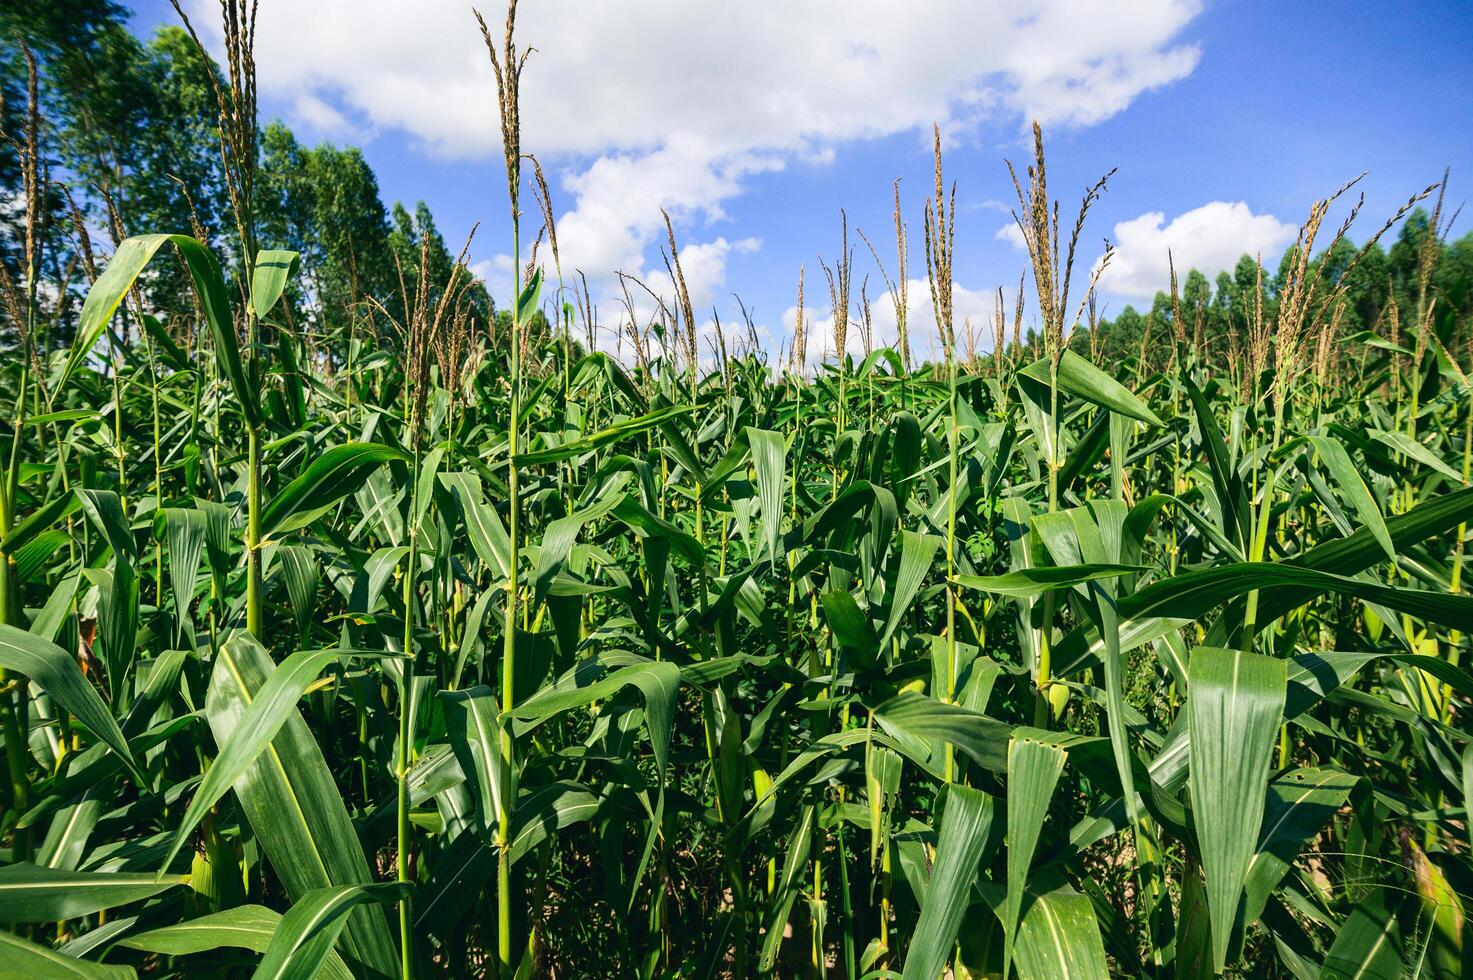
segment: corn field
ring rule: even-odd
[[[6,773],[0,839],[0,975],[20,977],[1105,977],[1460,977],[1473,887],[1468,648],[1473,609],[1462,575],[1473,500],[1473,327],[1431,287],[1436,249],[1424,251],[1417,303],[1376,332],[1338,335],[1344,280],[1317,257],[1349,233],[1321,227],[1343,189],[1310,209],[1277,296],[1258,295],[1227,357],[1178,326],[1111,364],[1087,356],[1094,282],[1076,248],[1103,179],[1061,228],[1036,127],[1033,160],[1013,174],[1031,296],[997,310],[988,352],[975,352],[950,314],[955,203],[936,146],[935,191],[919,216],[930,295],[906,297],[905,218],[895,197],[899,254],[873,245],[900,322],[900,343],[849,357],[846,331],[870,333],[868,296],[854,316],[848,223],[826,274],[834,337],[805,336],[801,279],[797,333],[778,355],[733,331],[701,336],[667,216],[672,296],[643,322],[629,293],[620,355],[597,349],[587,287],[562,271],[546,183],[521,148],[514,2],[502,34],[480,22],[499,94],[518,296],[505,330],[467,313],[465,253],[444,282],[401,270],[398,302],[354,310],[343,330],[308,332],[284,315],[299,256],[255,240],[252,12],[234,0],[218,126],[238,231],[233,252],[172,228],[126,238],[92,267],[69,345],[49,347],[45,284],[1,283],[18,340],[0,362],[0,679]],[[139,287],[163,269],[188,277],[195,315],[161,321]],[[938,358],[910,350],[905,313],[928,303],[940,328]],[[530,250],[522,199],[529,186],[545,220]]]

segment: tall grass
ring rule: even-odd
[[[1435,246],[1420,254],[1415,303],[1364,335],[1342,336],[1347,268],[1330,268],[1315,245],[1339,194],[1313,205],[1276,294],[1260,280],[1227,354],[1210,351],[1180,298],[1121,363],[1092,361],[1096,277],[1077,246],[1109,176],[1089,187],[1063,235],[1037,126],[1031,164],[1014,177],[1032,295],[997,293],[990,352],[958,349],[952,292],[958,214],[935,132],[934,188],[919,218],[940,359],[920,359],[909,297],[907,223],[895,185],[893,279],[868,238],[899,327],[895,348],[878,345],[863,279],[856,306],[847,214],[825,271],[834,336],[817,336],[799,272],[796,328],[784,358],[716,325],[708,358],[666,215],[671,297],[625,294],[618,358],[592,348],[601,327],[586,281],[563,278],[546,180],[533,178],[558,290],[522,252],[521,71],[513,2],[499,36],[477,14],[497,85],[516,282],[509,331],[473,318],[464,249],[445,283],[430,281],[427,240],[394,301],[339,319],[352,334],[307,344],[289,315],[297,257],[255,245],[253,8],[226,4],[228,83],[217,99],[241,256],[217,255],[196,233],[130,237],[99,265],[75,323],[47,322],[32,250],[21,282],[0,283],[20,345],[0,366],[6,416],[0,505],[0,708],[8,775],[0,821],[0,974],[23,976],[850,976],[1461,976],[1466,935],[1473,755],[1465,717],[1473,681],[1462,665],[1473,616],[1463,579],[1473,453],[1467,313],[1434,288]],[[183,259],[199,303],[183,334],[153,321],[138,277],[169,250]],[[30,217],[43,182],[36,123],[22,135]],[[66,326],[77,342],[47,356],[32,338]],[[325,350],[353,350],[353,369],[336,371]],[[1026,308],[1042,328],[1037,346],[1022,336]]]

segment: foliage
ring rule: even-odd
[[[303,149],[280,127],[265,130],[255,232],[267,250],[231,261],[228,233],[209,243],[167,229],[123,241],[90,279],[81,308],[23,309],[0,367],[0,727],[8,776],[0,793],[0,972],[66,976],[754,976],[1329,976],[1462,975],[1469,895],[1473,603],[1463,581],[1473,462],[1465,244],[1442,245],[1441,208],[1407,222],[1389,252],[1313,248],[1317,203],[1298,253],[1270,276],[1251,263],[1216,284],[1191,273],[1157,305],[1173,319],[1153,345],[1072,327],[1038,141],[1023,204],[1046,336],[911,370],[895,350],[784,372],[719,337],[715,361],[698,358],[688,311],[627,327],[642,345],[636,369],[567,340],[577,310],[557,268],[531,263],[501,325],[424,208],[383,213],[369,169],[353,151]],[[503,118],[515,124],[519,66],[510,27],[495,64]],[[1191,308],[1212,309],[1236,354],[1180,319]],[[164,267],[179,271],[178,292],[134,289]]]

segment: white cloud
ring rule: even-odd
[[[696,246],[695,233],[726,218],[723,205],[743,191],[745,177],[796,161],[823,165],[843,142],[923,129],[934,121],[955,135],[987,119],[1087,126],[1117,113],[1141,93],[1191,74],[1200,50],[1177,37],[1200,11],[1200,0],[1142,0],[1105,4],[1092,0],[975,1],[919,0],[899,10],[889,0],[809,0],[780,4],[732,4],[717,0],[570,0],[523,4],[518,11],[518,39],[535,50],[523,76],[523,146],[560,175],[560,244],[565,264],[598,279],[619,268],[642,272],[661,236],[660,205],[669,209]],[[436,155],[499,160],[495,90],[485,48],[463,0],[422,0],[407,17],[404,4],[389,0],[319,0],[304,4],[264,3],[255,35],[261,89],[293,105],[300,120],[329,132],[402,130]],[[218,14],[213,0],[190,0],[200,23],[214,27]],[[502,6],[489,2],[483,11],[498,32]]]
[[[967,353],[966,324],[970,320],[976,351],[982,353],[992,349],[992,320],[997,296],[993,290],[972,290],[958,283],[953,283],[953,321],[959,356]],[[912,359],[916,363],[940,361],[944,355],[927,280],[911,278],[908,282],[907,329]],[[810,368],[827,359],[832,359],[835,351],[834,318],[828,306],[814,307],[804,303],[807,362]],[[878,294],[870,296],[874,348],[898,347],[898,324],[895,307],[888,293],[882,289]],[[758,335],[768,350],[788,349],[792,344],[797,306],[786,307],[781,317],[779,330],[766,325],[758,327]],[[865,355],[856,294],[845,341],[846,351],[857,360]]]
[[[1219,272],[1231,269],[1242,254],[1262,254],[1266,264],[1294,239],[1297,228],[1269,214],[1254,214],[1246,203],[1213,201],[1179,215],[1167,223],[1163,212],[1150,212],[1115,225],[1113,239],[1117,251],[1100,279],[1100,291],[1136,298],[1150,298],[1169,282],[1169,256],[1182,279],[1190,268],[1197,268],[1213,279]]]
[[[985,121],[1011,128],[1030,117],[1055,125],[1090,125],[1119,112],[1137,96],[1188,75],[1201,53],[1179,35],[1202,8],[1202,0],[1029,0],[924,0],[898,5],[888,0],[803,0],[781,4],[733,4],[716,0],[567,0],[519,7],[520,44],[537,47],[523,75],[523,150],[539,154],[553,179],[563,266],[581,268],[595,284],[620,268],[639,274],[660,270],[661,205],[677,220],[683,251],[743,237],[749,229],[711,229],[729,221],[724,206],[743,192],[747,177],[797,162],[822,166],[850,141],[928,129],[934,120],[949,137],[972,132]],[[312,4],[263,4],[257,30],[257,63],[262,90],[294,106],[301,122],[335,131],[403,131],[433,155],[498,161],[500,150],[494,83],[481,38],[463,0],[421,0],[409,16],[395,0],[315,0]],[[200,23],[213,26],[218,17],[213,0],[188,0]],[[498,33],[503,7],[488,1],[482,11]]]
[[[1026,241],[1022,231],[1016,221],[1012,220],[998,228],[994,236],[994,240],[1006,241],[1019,251],[1026,251]]]
[[[745,175],[782,166],[777,158],[754,153],[726,153],[702,136],[676,132],[662,147],[647,153],[620,152],[602,156],[582,170],[570,169],[563,174],[562,187],[572,194],[575,204],[557,217],[559,244],[567,268],[581,268],[589,277],[606,276],[618,269],[642,276],[649,246],[665,240],[661,207],[668,209],[678,224],[698,221],[707,225],[725,220],[724,203],[740,192],[740,179]],[[687,253],[703,247],[716,247],[716,242],[689,242],[686,227],[677,231],[683,264],[690,265]],[[652,266],[660,272],[664,267],[656,255]]]
[[[899,6],[885,0],[815,0],[777,5],[661,0],[570,0],[521,6],[518,34],[523,46],[536,46],[523,80],[525,146],[535,152],[587,154],[658,147],[674,132],[697,134],[733,150],[768,147],[796,150],[803,144],[872,136],[1001,112],[1037,117],[1046,123],[1089,124],[1122,110],[1136,95],[1190,74],[1200,54],[1196,46],[1175,39],[1201,8],[1200,0],[1141,0],[1103,5],[1091,0],[1035,0],[1029,3],[923,0]],[[484,156],[499,148],[492,78],[481,39],[465,5],[457,0],[418,2],[411,17],[395,0],[323,0],[310,4],[269,4],[260,11],[256,56],[263,89],[280,93],[330,93],[379,126],[401,128],[446,155]],[[211,0],[191,0],[204,24],[215,24]],[[500,31],[500,4],[483,9],[494,31]]]
[[[374,134],[371,128],[358,125],[338,108],[318,96],[305,92],[297,95],[291,102],[291,112],[294,117],[309,125],[317,132],[329,138],[365,142],[373,138]]]

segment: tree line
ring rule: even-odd
[[[204,240],[222,260],[241,255],[216,130],[220,113],[214,89],[226,81],[183,26],[163,26],[145,41],[128,29],[128,8],[111,0],[21,0],[0,9],[0,258],[10,290],[26,289],[25,165],[28,146],[36,147],[38,208],[33,233],[35,281],[48,284],[37,340],[43,353],[67,345],[85,289],[101,263],[93,253],[142,231],[182,232]],[[359,148],[303,145],[285,123],[271,122],[259,133],[260,179],[255,191],[257,241],[301,253],[301,270],[277,314],[308,341],[361,323],[367,330],[385,330],[390,318],[403,318],[404,283],[444,284],[456,259],[426,204],[385,206],[375,173]],[[194,299],[183,267],[163,264],[140,284],[161,320],[194,312]],[[465,293],[469,314],[484,325],[495,315],[492,298],[479,280]],[[13,340],[15,327],[7,322],[0,337]]]

